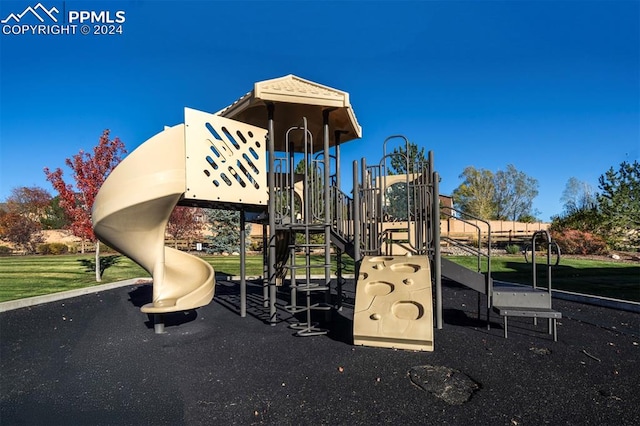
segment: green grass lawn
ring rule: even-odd
[[[93,255],[62,255],[60,256],[18,256],[0,257],[0,302],[96,285],[93,268]],[[640,266],[633,264],[564,258],[560,265],[552,269],[552,284],[554,289],[558,289],[635,301],[640,301]],[[492,275],[494,279],[526,284],[531,284],[532,265],[526,263],[521,256],[505,256],[493,258],[492,265]],[[124,256],[107,255],[102,258],[105,267],[102,284],[132,278],[149,276],[144,270]],[[204,256],[203,258],[212,264],[217,274],[235,276],[240,274],[240,260],[238,256]],[[262,255],[247,256],[246,276],[262,276]],[[472,269],[476,268],[475,258],[460,256],[451,259]],[[546,268],[540,264],[538,271],[538,282],[546,286]],[[346,263],[344,273],[352,274],[354,270],[352,260],[346,256],[342,256]],[[315,265],[323,265],[325,255],[313,255],[311,261]],[[321,266],[312,270],[312,274],[323,274],[325,269]],[[299,257],[296,264],[304,264],[304,259]],[[331,270],[336,272],[335,258]]]
[[[0,257],[0,301],[5,301],[92,286],[132,278],[149,276],[142,268],[124,256],[114,257],[112,265],[105,270],[102,283],[95,283],[95,276],[93,255],[61,255],[59,256],[20,256]]]
[[[640,265],[623,263],[574,258],[563,258],[558,266],[553,266],[551,271],[552,287],[554,289],[640,302]],[[493,279],[498,280],[531,285],[532,281],[533,265],[525,262],[522,255],[493,257],[491,266]],[[547,275],[546,258],[537,258],[537,279],[538,285],[546,288],[547,282]],[[457,256],[450,259],[473,270],[477,270],[477,259],[467,256]]]

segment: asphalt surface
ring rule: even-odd
[[[640,418],[640,314],[558,300],[553,304],[564,316],[558,325],[558,343],[547,332],[545,320],[535,327],[529,319],[510,319],[508,339],[504,339],[500,318],[494,316],[490,330],[476,318],[477,298],[473,291],[450,285],[444,286],[444,328],[435,332],[435,352],[419,352],[352,346],[353,282],[346,289],[346,303],[342,311],[333,313],[327,336],[295,337],[289,325],[296,320],[280,308],[280,322],[274,326],[266,325],[258,286],[249,286],[249,316],[240,318],[238,286],[219,281],[214,302],[197,310],[166,317],[166,334],[155,334],[150,319],[137,308],[151,300],[151,285],[134,285],[26,308],[0,313],[0,425],[194,425],[271,424],[275,425],[328,424],[368,425],[372,424],[523,425],[637,425]],[[441,380],[460,378],[473,385],[468,400],[454,403],[411,381],[411,376],[437,370]]]

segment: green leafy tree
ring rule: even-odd
[[[488,220],[493,218],[496,212],[495,199],[495,182],[493,173],[485,169],[477,169],[473,166],[469,166],[464,169],[463,173],[459,177],[464,181],[452,192],[452,197],[454,201],[454,206],[461,211],[479,218]]]
[[[472,166],[466,167],[460,177],[464,181],[453,192],[452,196],[457,209],[476,217],[487,220],[517,220],[527,222],[535,221],[535,211],[533,211],[533,200],[538,194],[538,181],[517,170],[513,165],[508,165],[506,171],[499,170],[495,174],[485,169],[477,169]]]
[[[494,201],[494,206],[495,210],[493,219],[502,220],[530,220],[534,217],[533,206],[533,200],[538,194],[538,181],[522,172],[517,170],[514,165],[509,164],[505,171],[500,170],[495,173],[494,180],[494,186],[495,190]]]
[[[424,147],[418,147],[414,142],[410,142],[407,144],[394,148],[390,157],[390,164],[389,175],[398,175],[417,172],[420,172],[426,169],[427,160],[425,156]],[[407,162],[409,165],[409,170],[407,170]]]
[[[44,229],[65,229],[69,227],[71,223],[70,219],[63,208],[60,205],[60,197],[56,196],[51,199],[51,201],[47,207],[44,216],[40,221]]]
[[[427,162],[424,147],[418,147],[414,142],[409,142],[394,149],[391,154],[390,159],[389,175],[398,175],[423,173],[428,172]],[[411,210],[414,205],[414,198],[406,183],[397,183],[386,188],[385,197],[385,213],[390,219],[403,220],[408,220],[409,214],[407,209]],[[413,175],[412,178],[417,178],[417,175]]]
[[[236,211],[215,209],[207,210],[207,217],[212,236],[208,237],[208,247],[207,251],[210,253],[228,253],[239,252],[240,248],[240,212]],[[249,238],[250,234],[250,224],[246,224],[244,232],[245,232],[247,248],[250,244]]]
[[[629,246],[637,248],[640,244],[640,163],[636,161],[629,163],[624,161],[617,171],[612,167],[598,179],[600,192],[597,198],[602,218],[602,224],[606,234],[607,242],[615,248],[625,248]]]

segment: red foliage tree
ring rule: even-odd
[[[11,194],[6,201],[8,211],[26,216],[30,219],[35,221],[39,221],[45,217],[48,206],[50,206],[52,198],[49,192],[40,187],[17,187],[12,189]]]
[[[124,144],[118,137],[109,139],[110,132],[107,128],[100,137],[98,145],[93,148],[93,154],[87,153],[82,150],[77,154],[65,160],[66,165],[72,170],[75,187],[64,180],[63,171],[59,168],[52,172],[47,168],[43,169],[46,177],[60,196],[60,205],[71,219],[70,228],[73,234],[83,239],[96,241],[92,226],[91,215],[93,203],[98,191],[109,174],[121,160],[126,151]],[[96,279],[100,282],[99,251],[99,246],[96,245]]]
[[[6,200],[6,212],[3,211],[0,215],[0,237],[14,244],[26,253],[34,253],[37,245],[43,240],[41,232],[42,227],[41,222],[46,216],[46,212],[51,202],[51,196],[45,189],[38,187],[17,187],[12,189],[11,194]]]
[[[12,243],[26,253],[34,253],[38,244],[44,241],[40,232],[41,228],[40,223],[24,215],[14,212],[6,212],[2,211],[0,214],[0,238],[4,239]]]
[[[201,237],[204,224],[201,220],[204,215],[199,208],[176,206],[173,210],[166,228],[166,232],[167,236],[174,239],[177,248],[177,240],[181,239],[185,239],[190,242]]]

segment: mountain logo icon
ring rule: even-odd
[[[38,20],[42,23],[46,22],[45,21],[45,17],[47,17],[52,21],[57,24],[58,20],[55,14],[59,13],[59,10],[55,7],[48,9],[41,4],[43,3],[38,3],[34,6],[29,6],[21,13],[17,14],[11,13],[4,19],[0,20],[0,23],[5,24],[9,23],[11,20],[15,23],[19,23],[25,15],[31,14]]]

